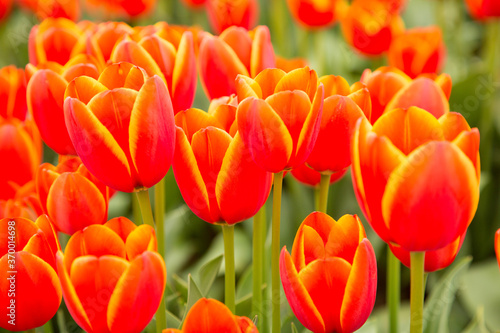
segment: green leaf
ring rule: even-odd
[[[172,313],[171,312],[167,310],[166,312],[167,324],[167,328],[180,328],[182,323],[180,319]]]
[[[199,278],[199,284],[201,293],[206,297],[212,286],[219,272],[223,259],[223,255],[219,255],[206,263],[201,267],[198,274]]]
[[[186,302],[187,302],[188,296],[188,283],[182,279],[182,278],[175,274],[174,274],[172,278],[174,283],[174,287],[177,292],[179,293],[181,298]]]
[[[252,295],[251,293],[241,298],[237,299],[235,307],[235,314],[241,316],[248,316],[251,312],[252,299]]]
[[[245,296],[250,293],[251,295],[253,291],[252,272],[252,270],[253,266],[251,264],[238,280],[237,282],[236,291],[236,298],[238,299]]]
[[[473,258],[469,256],[464,258],[450,268],[442,277],[433,288],[433,290],[428,300],[424,310],[423,327],[424,325],[424,333],[446,333],[449,331],[448,326],[448,322],[455,295],[460,285],[461,278],[467,270]]]
[[[203,298],[203,294],[201,292],[199,288],[196,284],[191,274],[189,274],[188,277],[188,294],[187,303],[186,314],[190,309],[199,299]]]
[[[294,323],[292,321],[291,326],[291,332],[294,333],[298,333],[298,331]]]

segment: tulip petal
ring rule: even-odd
[[[190,108],[179,112],[175,115],[175,124],[183,130],[189,142],[191,142],[193,134],[204,128],[211,126],[219,128],[224,129],[221,123],[213,116],[202,110],[194,108]]]
[[[27,244],[30,240],[32,236],[36,234],[38,230],[36,224],[29,220],[24,218],[5,218],[0,220],[0,257],[1,257],[8,253],[9,247],[8,248],[9,240],[8,242],[9,232],[9,222],[14,220],[15,235],[14,240],[15,244],[14,251],[22,251]]]
[[[104,225],[104,226],[112,230],[117,234],[118,234],[123,241],[125,243],[130,233],[137,228],[137,227],[132,221],[125,217],[117,217],[107,221]]]
[[[155,232],[154,228],[148,225],[143,224],[134,229],[129,235],[126,240],[125,245],[128,260],[131,261],[137,256],[148,250],[153,251],[157,251],[157,244]]]
[[[129,133],[129,139],[130,151],[134,165],[137,170],[142,184],[146,187],[151,187],[157,183],[164,177],[171,165],[174,153],[175,143],[175,124],[171,101],[167,88],[161,79],[157,75],[147,80],[139,92],[131,114]]]
[[[250,69],[251,56],[252,46],[252,40],[249,35],[247,30],[241,27],[235,26],[231,26],[222,32],[219,37],[221,39],[234,50],[238,57],[247,69]]]
[[[341,76],[330,75],[326,75],[319,78],[319,83],[323,83],[325,90],[325,98],[335,95],[347,96],[351,93],[351,89],[347,81]]]
[[[282,91],[292,90],[300,90],[305,91],[311,101],[314,99],[315,95],[318,85],[318,78],[316,73],[314,70],[310,70],[308,66],[303,68],[295,69],[285,75],[277,84],[275,88],[275,93]]]
[[[239,316],[235,316],[235,318],[242,333],[258,333],[258,330],[252,320],[251,320],[247,317]]]
[[[96,95],[104,91],[108,90],[107,87],[95,79],[87,76],[82,76],[76,78],[68,84],[64,96],[64,100],[68,97],[74,98],[78,99],[85,104],[88,104],[91,99]]]
[[[15,273],[9,273],[12,271],[6,255],[0,258],[0,293],[2,296],[0,300],[0,305],[2,308],[2,315],[0,319],[0,326],[3,328],[14,328],[14,331],[23,331],[33,329],[42,326],[52,318],[56,313],[61,302],[62,296],[61,287],[56,273],[52,267],[37,256],[27,252],[23,251],[14,254],[15,258]],[[7,315],[11,300],[15,300],[15,327],[8,323],[11,318]],[[15,298],[8,297],[11,282],[15,283]],[[14,280],[7,279],[14,276]]]
[[[187,333],[209,333],[214,332],[237,333],[241,332],[235,317],[227,307],[222,303],[214,299],[201,298],[192,306],[186,317],[182,328],[182,332]]]
[[[56,269],[55,254],[52,250],[44,233],[42,230],[38,230],[30,239],[26,245],[23,250],[32,254],[38,257],[51,266],[55,271]]]
[[[278,68],[269,68],[263,70],[256,76],[254,80],[258,83],[261,88],[262,94],[262,98],[265,99],[274,93],[276,86],[280,80],[284,77],[286,73],[282,70]]]
[[[107,311],[107,320],[108,326],[111,332],[138,332],[143,330],[151,320],[158,308],[161,300],[163,296],[166,283],[166,268],[163,260],[157,252],[146,251],[134,259],[122,275],[116,286],[111,297]]]
[[[139,91],[143,85],[147,78],[145,70],[128,62],[120,62],[111,65],[105,68],[99,77],[99,82],[110,90],[117,88],[127,88]]]
[[[242,75],[238,75],[236,78],[236,93],[239,101],[241,101],[248,97],[262,98],[262,91],[258,83],[254,80],[246,76]]]
[[[481,168],[480,167],[479,148],[480,136],[479,132],[477,128],[474,128],[470,131],[463,132],[452,142],[471,160],[476,170],[476,174],[478,182],[480,181]]]
[[[375,304],[377,285],[377,267],[375,253],[369,241],[365,238],[361,242],[355,254],[352,266],[345,290],[345,294],[340,313],[340,317],[342,332],[353,332],[359,329],[367,320]]]
[[[271,189],[272,181],[272,174],[265,171],[255,164],[248,149],[245,145],[240,135],[237,133],[231,142],[223,158],[220,170],[216,182],[215,192],[221,215],[224,221],[230,224],[242,221],[255,215],[267,200]]]
[[[196,54],[195,56],[193,36],[189,30],[183,33],[178,49],[175,60],[175,66],[173,71],[172,84],[172,103],[175,112],[189,108],[192,106],[195,94],[197,81]]]
[[[51,221],[47,215],[43,214],[38,217],[35,223],[39,229],[41,229],[44,233],[49,245],[53,252],[54,256],[57,251],[60,250],[60,246],[56,231],[54,228],[54,226]]]
[[[273,46],[271,42],[271,38],[269,28],[262,25],[255,28],[253,32],[254,32],[251,55],[250,62],[250,73],[253,78],[263,70],[268,68],[272,68],[276,67],[275,56]]]
[[[166,80],[160,68],[151,55],[140,45],[134,41],[125,39],[116,45],[112,53],[110,58],[113,63],[128,62],[137,66],[145,70],[148,76],[157,75],[164,80]]]
[[[325,325],[324,320],[321,315],[308,291],[301,280],[290,255],[286,250],[286,247],[283,247],[280,257],[280,274],[283,287],[286,297],[294,314],[301,323],[308,329],[314,332],[325,332]]]
[[[382,212],[387,225],[390,230],[393,241],[407,251],[423,251],[436,250],[445,246],[456,239],[465,231],[476,211],[479,193],[475,169],[470,160],[454,144],[447,142],[430,142],[414,151],[405,162],[401,163],[390,175],[382,201]]]
[[[256,164],[268,171],[276,173],[285,169],[291,156],[293,149],[293,140],[284,122],[268,103],[263,100],[250,97],[241,102],[238,107],[237,115],[238,129],[245,143],[249,149]]]
[[[353,262],[358,246],[362,239],[366,237],[363,227],[359,218],[355,215],[344,215],[335,223],[333,223],[331,229],[328,240],[325,246],[326,255],[329,257],[339,257],[344,259],[350,263],[354,263]]]
[[[470,131],[471,129],[465,118],[459,113],[455,112],[449,112],[439,118],[438,120],[442,128],[445,140],[449,141],[453,141],[461,132],[466,131]]]

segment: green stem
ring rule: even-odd
[[[225,224],[222,226],[224,245],[225,271],[225,304],[230,310],[234,315],[235,312],[235,270],[234,247],[234,226]]]
[[[270,16],[271,22],[271,34],[274,38],[275,45],[276,45],[279,52],[277,52],[283,56],[289,56],[289,54],[285,54],[287,47],[286,43],[288,38],[285,38],[285,23],[286,25],[285,18],[284,1],[280,0],[271,0],[270,9],[271,9],[270,13],[274,13]]]
[[[311,34],[314,41],[314,49],[316,64],[316,71],[319,76],[325,75],[327,70],[325,62],[325,35],[322,30],[311,30]]]
[[[165,179],[163,179],[158,183],[154,186],[155,196],[155,218],[157,231],[158,251],[165,260],[165,250],[164,229],[164,225],[165,203]]]
[[[155,227],[154,222],[149,194],[148,190],[146,189],[147,190],[143,190],[135,192],[136,194],[137,200],[138,200],[144,224],[150,225],[150,226],[154,228]]]
[[[134,222],[138,225],[143,224],[141,212],[137,196],[135,193],[132,193],[132,212],[134,220]]]
[[[24,331],[27,333],[36,333],[36,328],[28,330]]]
[[[52,322],[50,319],[44,326],[43,324],[43,332],[46,333],[52,333],[54,332]]]
[[[410,306],[411,315],[410,320],[410,333],[422,333],[423,329],[423,316],[424,294],[424,274],[425,252],[411,252],[411,283]]]
[[[262,317],[264,312],[262,306],[263,294],[262,296],[263,273],[264,251],[264,239],[265,235],[263,231],[265,228],[265,209],[264,205],[254,217],[253,232],[253,281],[252,312],[252,316],[258,315],[258,322],[257,322],[259,331],[262,331]]]
[[[280,297],[280,276],[279,267],[280,245],[280,228],[281,206],[282,187],[283,179],[283,171],[274,174],[273,187],[273,201],[272,224],[272,269],[272,333],[279,333],[281,329],[280,308],[281,304]]]
[[[321,174],[321,178],[319,188],[318,209],[318,211],[325,213],[327,213],[328,197],[331,175],[329,175]]]
[[[320,202],[320,189],[319,185],[315,187],[314,188],[314,210],[316,211],[320,211],[319,200]]]
[[[389,247],[387,247],[387,296],[389,311],[389,333],[395,333],[399,332],[399,322],[398,324],[400,301],[400,268],[401,264],[391,251]]]

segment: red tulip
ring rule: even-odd
[[[464,118],[459,113],[448,113],[437,119],[427,111],[414,107],[407,109],[397,109],[384,114],[372,127],[367,120],[360,120],[352,145],[352,172],[355,191],[359,203],[372,227],[384,241],[400,247],[406,251],[434,251],[442,248],[455,241],[464,234],[474,215],[478,204],[480,171],[479,160],[479,131],[475,128],[471,129]]]
[[[403,71],[412,78],[424,73],[438,73],[443,66],[446,54],[446,50],[442,35],[441,29],[435,25],[429,27],[409,29],[402,34],[398,36],[392,41],[388,54],[389,64]]]
[[[164,177],[171,164],[175,142],[175,132],[173,111],[168,90],[163,80],[156,75],[148,78],[144,70],[129,63],[119,63],[107,67],[97,80],[84,76],[76,78],[67,86],[64,109],[66,125],[72,142],[78,155],[90,172],[106,185],[114,189],[126,192],[152,187]]]
[[[325,2],[314,0],[288,0],[287,3],[290,11],[294,19],[303,26],[310,28],[318,28],[327,27],[335,23],[339,17],[341,17],[347,6],[346,0],[333,0]]]
[[[9,15],[12,8],[13,0],[0,0],[0,21],[4,19]]]
[[[256,77],[263,69],[275,67],[275,59],[273,47],[271,41],[269,30],[266,26],[257,26],[254,30],[250,31],[237,27],[231,27],[225,30],[219,37],[209,36],[204,37],[201,43],[198,60],[199,64],[201,81],[206,94],[211,99],[227,96],[236,93],[236,87],[235,80],[238,74],[252,77]]]
[[[60,283],[55,270],[55,254],[58,250],[59,246],[55,232],[46,216],[40,216],[35,223],[27,219],[21,218],[6,218],[0,220],[0,292],[2,296],[0,300],[0,327],[13,331],[22,331],[34,329],[45,324],[56,314],[62,299]]]
[[[153,11],[156,5],[157,0],[106,0],[102,1],[94,0],[88,0],[87,5],[89,12],[93,12],[101,10],[103,11],[105,16],[113,16],[135,18],[149,14]]]
[[[280,273],[285,294],[294,314],[305,327],[314,332],[353,332],[360,328],[368,318],[373,308],[376,296],[377,276],[377,270],[375,254],[371,245],[365,234],[364,228],[356,215],[344,215],[337,222],[327,215],[320,212],[314,212],[304,220],[298,230],[294,241],[291,255],[283,248],[280,258]]]
[[[495,244],[494,244],[496,256],[500,267],[500,229],[496,231],[495,238]]]
[[[324,89],[322,84],[318,85],[316,72],[305,67],[286,74],[278,69],[272,69],[261,72],[254,80],[247,77],[240,76],[237,80],[238,99],[241,101],[238,106],[237,115],[238,129],[256,164],[267,171],[275,173],[285,170],[290,170],[304,163],[313,149],[319,130],[321,119],[323,104]]]
[[[121,217],[110,220],[104,225],[92,225],[74,234],[70,239],[63,254],[60,250],[56,255],[58,275],[61,281],[64,299],[70,313],[78,325],[87,332],[140,332],[147,326],[158,308],[166,286],[166,270],[164,261],[156,251],[156,237],[153,227],[146,225],[136,226],[128,219]]]
[[[37,17],[41,20],[48,18],[65,18],[74,21],[78,20],[80,16],[80,6],[78,1],[56,0],[18,0],[18,3],[23,7],[35,13]]]
[[[0,200],[0,219],[5,218],[21,217],[32,220],[36,220],[39,216],[43,214],[43,211],[39,201],[35,186],[35,181],[31,180],[21,187],[17,188],[15,195],[12,199]]]
[[[485,20],[491,18],[496,18],[500,17],[500,3],[495,0],[466,0],[465,2],[471,15],[478,20]]]
[[[345,16],[341,21],[342,32],[347,43],[362,54],[368,56],[376,56],[380,55],[388,50],[394,37],[400,34],[404,31],[404,23],[397,13],[392,12],[389,5],[383,1],[379,0],[370,1],[362,0],[354,0],[348,10]]]
[[[12,65],[0,69],[0,117],[7,118],[15,117],[21,120],[25,120],[27,112],[26,97],[26,81],[24,72],[22,69],[18,69]]]
[[[259,11],[258,2],[257,0],[241,0],[237,1],[225,0],[208,0],[204,3],[206,4],[206,9],[209,22],[213,30],[218,34],[222,33],[223,31],[232,26],[237,26],[249,30],[255,27],[258,20]]]
[[[305,163],[295,168],[291,172],[292,176],[300,182],[307,185],[314,187],[319,186],[321,178],[321,173],[307,166],[307,163]],[[340,180],[346,173],[348,169],[344,169],[344,170],[331,174],[330,179],[330,185]]]
[[[40,136],[37,129],[31,121],[22,122],[15,118],[8,120],[0,118],[0,155],[3,159],[0,163],[0,200],[4,200],[14,198],[17,189],[33,179],[38,166],[41,162],[42,149]]]
[[[176,180],[184,200],[194,213],[202,219],[210,223],[223,222],[230,224],[240,222],[255,215],[265,202],[269,194],[272,180],[272,175],[258,167],[253,161],[238,132],[233,139],[223,128],[222,122],[216,116],[207,114],[197,109],[189,109],[176,115],[177,132],[173,169]]]

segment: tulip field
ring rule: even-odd
[[[88,333],[304,333],[500,333],[500,0],[0,0],[0,332]]]

